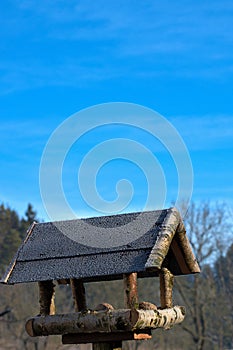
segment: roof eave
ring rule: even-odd
[[[19,253],[22,248],[27,241],[32,232],[34,227],[36,224],[35,220],[29,227],[27,231],[27,233],[26,237],[23,241],[16,253],[14,257],[8,267],[5,273],[0,280],[0,283],[3,284],[15,284],[10,282],[10,278],[13,270],[16,264]]]
[[[180,267],[181,273],[184,274],[199,273],[200,269],[196,259],[191,248],[181,216],[176,208],[171,208],[169,213],[166,217],[160,228],[161,228],[160,234],[158,236],[154,246],[150,254],[145,266],[146,270],[159,270],[161,269],[166,256],[170,248],[171,248],[175,256]],[[177,249],[175,245],[178,245]]]

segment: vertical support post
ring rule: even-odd
[[[129,274],[125,274],[123,275],[124,289],[124,299],[125,307],[128,308],[133,309],[137,309],[139,306],[138,296],[137,283],[137,273],[131,273]]]
[[[160,297],[161,307],[162,309],[166,308],[170,308],[173,306],[172,293],[173,286],[174,282],[174,277],[172,273],[166,268],[162,268],[160,272]]]
[[[86,310],[87,308],[86,302],[85,291],[84,285],[82,281],[78,279],[70,279],[70,283],[73,297],[75,307],[75,311],[77,312],[79,311]]]
[[[52,283],[54,282],[50,280],[48,281],[42,281],[38,282],[39,288],[39,297],[40,311],[40,315],[54,315],[55,313],[55,301],[54,303],[55,295],[55,284]]]

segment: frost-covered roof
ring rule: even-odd
[[[121,278],[124,273],[138,272],[138,277],[156,276],[162,265],[168,267],[173,274],[178,275],[200,272],[199,267],[192,252],[189,242],[186,236],[185,229],[179,213],[175,208],[161,210],[90,218],[46,223],[35,223],[29,228],[27,236],[0,282],[9,284],[50,280],[57,280],[73,278],[82,279],[86,281],[93,281],[117,279]]]

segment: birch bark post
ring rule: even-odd
[[[55,284],[54,286],[53,281],[50,280],[48,281],[44,281],[38,282],[39,288],[39,297],[40,311],[40,315],[54,315],[55,313],[55,300],[54,302],[55,296]]]
[[[124,290],[124,300],[125,308],[130,309],[137,309],[139,306],[138,296],[137,283],[137,273],[132,273],[128,274],[124,274],[123,276]]]
[[[160,272],[160,295],[161,307],[162,309],[171,308],[173,305],[172,294],[173,290],[174,278],[173,274],[166,268],[162,268]]]

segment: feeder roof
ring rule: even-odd
[[[167,267],[175,275],[180,275],[201,272],[194,256],[179,212],[174,208],[161,210],[91,218],[43,223],[33,223],[29,230],[26,238],[18,250],[14,258],[0,282],[9,284],[50,280],[60,280],[74,278],[81,279],[85,282],[118,279],[125,273],[137,272],[139,277],[157,276],[162,266]]]

